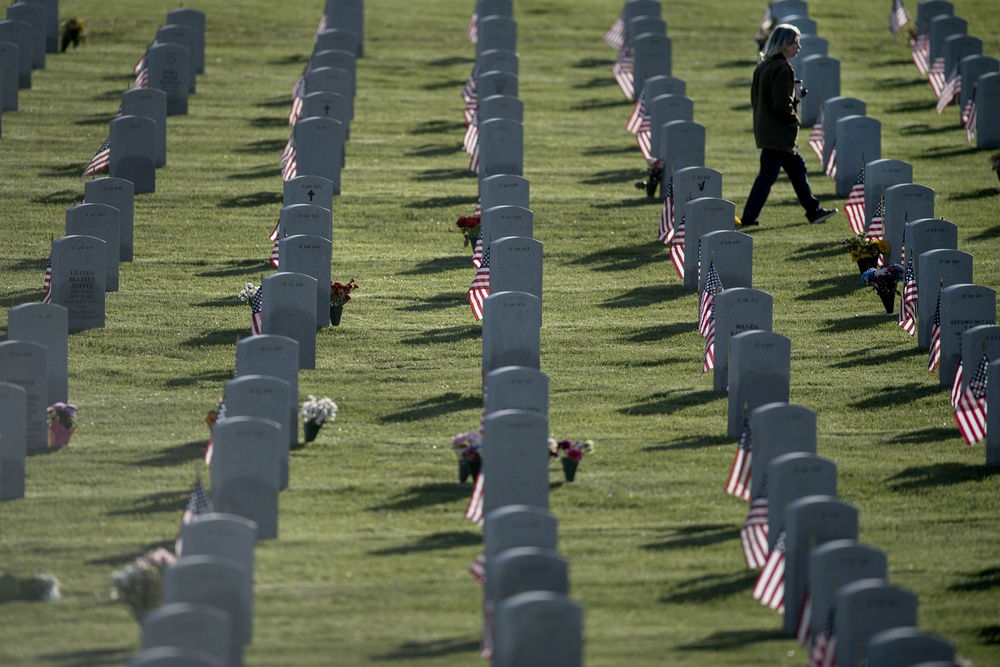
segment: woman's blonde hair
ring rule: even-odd
[[[780,24],[773,29],[766,42],[763,49],[760,53],[760,60],[770,60],[779,54],[789,45],[793,43],[800,37],[801,33],[798,28],[790,24]]]

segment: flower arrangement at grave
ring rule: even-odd
[[[60,581],[51,574],[44,573],[23,577],[19,577],[9,573],[4,573],[0,578],[0,602],[15,601],[58,601],[60,597]]]
[[[1000,151],[996,151],[990,155],[989,160],[991,167],[998,179],[1000,179]]]
[[[237,295],[237,299],[241,302],[250,304],[257,291],[257,287],[251,282],[247,282]]]
[[[76,47],[87,40],[87,26],[85,20],[77,16],[62,21],[60,25],[61,31],[61,52],[65,53],[71,43],[75,50]]]
[[[889,243],[881,238],[868,238],[863,232],[846,239],[841,242],[847,249],[851,257],[858,265],[860,273],[876,266],[878,258],[881,254],[888,253],[890,249]]]
[[[641,190],[645,189],[647,197],[654,197],[657,189],[661,181],[663,172],[663,161],[657,158],[649,159],[646,180],[635,183],[635,187]]]
[[[307,400],[303,402],[300,411],[303,421],[305,442],[313,442],[323,424],[336,418],[338,407],[329,397],[318,398],[309,394]]]
[[[456,225],[463,235],[464,239],[464,247],[472,246],[474,248],[480,232],[481,217],[477,215],[472,216],[461,216],[456,220]]]
[[[871,286],[879,296],[885,308],[887,314],[893,314],[897,284],[903,278],[904,272],[902,266],[898,264],[892,264],[879,268],[871,268],[865,271],[861,277],[862,283],[867,286]]]
[[[482,465],[482,436],[479,430],[473,430],[458,434],[452,437],[452,448],[458,458],[459,464],[459,482],[463,483],[471,477],[474,483],[478,476]]]
[[[162,598],[162,582],[164,570],[176,563],[177,557],[171,552],[161,547],[145,553],[123,569],[115,571],[111,577],[111,599],[121,602],[127,606],[135,619],[139,621],[145,613],[160,606]]]
[[[572,482],[575,478],[576,471],[585,454],[590,453],[594,447],[591,440],[574,440],[566,439],[557,441],[549,437],[548,444],[551,457],[559,459],[562,465],[564,476],[567,482]]]
[[[76,405],[65,402],[57,402],[47,408],[47,414],[49,425],[49,447],[53,449],[59,449],[68,445],[71,437],[76,428],[76,420],[78,409]]]
[[[351,299],[351,292],[359,287],[353,277],[348,283],[332,282],[330,288],[331,324],[335,326],[339,325],[341,318],[344,305]]]

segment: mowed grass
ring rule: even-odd
[[[333,397],[341,414],[313,443],[292,453],[290,488],[281,494],[280,538],[257,548],[255,628],[247,665],[465,665],[479,663],[480,590],[465,571],[480,549],[481,531],[462,517],[470,486],[458,485],[449,436],[477,426],[480,408],[480,331],[464,300],[473,271],[453,220],[473,211],[477,185],[462,151],[461,89],[475,59],[466,37],[469,2],[369,0],[348,164],[335,208],[334,278],[361,283],[340,327],[319,331],[317,369],[301,373],[300,393]],[[700,373],[702,342],[696,331],[696,296],[679,285],[662,245],[655,241],[660,206],[632,187],[646,169],[624,124],[630,109],[610,78],[614,54],[600,39],[621,8],[621,2],[543,0],[517,4],[521,97],[525,103],[525,175],[530,181],[536,236],[545,246],[542,368],[551,378],[550,428],[554,437],[592,438],[597,445],[571,485],[552,467],[551,511],[559,518],[560,550],[570,562],[571,595],[584,606],[587,665],[798,665],[807,660],[802,649],[779,632],[781,618],[749,597],[755,575],[744,567],[737,538],[747,505],[721,492],[736,442],[726,435],[726,402]],[[82,422],[68,450],[29,457],[27,498],[0,506],[0,571],[54,573],[63,583],[62,602],[0,605],[0,665],[118,665],[138,649],[138,625],[109,595],[109,574],[152,546],[171,544],[203,451],[206,414],[233,373],[234,340],[248,333],[249,308],[234,299],[242,284],[267,273],[268,236],[281,204],[280,152],[288,135],[289,91],[306,62],[323,3],[203,2],[208,24],[207,64],[186,116],[169,118],[168,165],[158,172],[157,193],[137,197],[135,262],[123,265],[120,292],[108,295],[106,328],[71,335],[70,390]],[[843,214],[823,226],[806,225],[786,180],[781,180],[754,231],[754,285],[774,295],[774,330],[792,338],[792,401],[818,411],[819,453],[838,462],[840,496],[860,510],[861,539],[888,552],[891,581],[919,593],[921,627],[949,638],[978,666],[1000,662],[999,477],[957,435],[944,388],[925,369],[925,353],[887,317],[838,242],[849,234]],[[134,64],[174,4],[147,0],[63,3],[62,15],[82,14],[90,24],[90,41],[74,53],[50,56],[15,113],[5,114],[0,151],[0,195],[7,250],[1,258],[4,307],[38,300],[50,239],[63,233],[65,209],[83,198],[79,174],[103,139]],[[903,40],[893,41],[885,26],[886,3],[816,2],[812,14],[842,65],[842,93],[863,99],[882,124],[882,156],[909,161],[917,181],[935,189],[937,213],[959,225],[959,247],[974,254],[977,283],[1000,285],[996,250],[999,189],[984,152],[966,144],[954,107],[940,118]],[[750,125],[748,85],[754,62],[752,37],[764,3],[675,1],[665,5],[675,75],[687,81],[697,121],[707,127],[706,164],[724,173],[723,195],[741,207],[758,165]],[[999,21],[990,0],[955,3],[990,56],[1000,54]],[[829,207],[844,204],[808,154],[814,189]]]

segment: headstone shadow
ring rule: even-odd
[[[895,385],[885,388],[875,395],[849,404],[852,408],[864,411],[883,409],[898,409],[907,404],[928,397],[941,394],[943,390],[939,385],[922,385],[915,383],[910,383],[906,385]]]
[[[631,416],[652,415],[669,415],[691,407],[705,407],[713,402],[726,399],[725,397],[712,390],[697,390],[688,392],[670,391],[653,394],[642,401],[631,406],[620,408],[616,411],[620,414]]]
[[[892,88],[912,88],[925,86],[927,83],[926,79],[917,78],[895,77],[889,77],[877,80],[877,86],[879,89]],[[889,61],[885,64],[902,64],[904,61]],[[912,64],[911,61],[905,61],[907,63]]]
[[[599,304],[601,308],[613,309],[618,308],[637,308],[670,301],[689,295],[690,291],[680,285],[666,285],[639,287],[610,298]],[[627,267],[619,269],[602,269],[607,271],[614,270],[628,270]]]
[[[974,146],[955,148],[941,147],[933,147],[926,150],[922,153],[922,157],[929,159],[942,159],[975,154],[979,149]]]
[[[588,185],[623,183],[634,181],[636,177],[636,171],[633,169],[620,169],[608,171],[599,172],[590,177],[583,179],[581,183]]]
[[[610,87],[614,86],[615,82],[612,78],[600,77],[595,77],[583,82],[572,85],[573,89],[590,89]],[[614,106],[620,106],[624,101],[622,102],[616,102]]]
[[[945,197],[950,200],[961,201],[986,199],[1000,195],[1000,188],[994,187],[983,188],[963,193],[950,194]],[[978,235],[972,237],[972,240],[980,240],[996,238],[1000,233],[1000,228],[994,227]]]
[[[966,574],[966,581],[953,584],[948,587],[948,592],[980,592],[1000,588],[1000,566],[985,568],[977,572]]]
[[[69,176],[79,177],[85,169],[87,163],[74,163],[76,164],[56,165],[48,165],[46,171],[38,171],[37,176],[45,178],[63,178]]]
[[[465,395],[457,392],[449,392],[419,402],[409,409],[387,414],[379,418],[380,423],[398,423],[433,418],[453,413],[482,407],[482,397]]]
[[[845,296],[854,292],[861,286],[860,277],[856,278],[850,274],[825,278],[808,280],[806,293],[794,297],[796,301],[825,301],[831,298]]]
[[[465,83],[465,79],[452,79],[426,84],[420,87],[423,90],[431,91],[440,90],[452,90],[461,88]]]
[[[981,627],[977,634],[982,643],[989,645],[1000,645],[1000,624],[994,624]]]
[[[679,335],[691,332],[695,328],[693,323],[689,322],[676,323],[650,326],[639,330],[635,333],[627,338],[630,342],[640,343],[651,342],[661,342]]]
[[[251,171],[240,173],[234,173],[227,176],[230,180],[245,180],[268,179],[273,179],[281,174],[282,170],[281,167],[274,167],[269,164],[259,166]]]
[[[641,451],[646,452],[672,451],[679,450],[701,449],[728,445],[732,443],[732,439],[727,436],[719,436],[697,435],[695,436],[688,436],[674,440],[668,443],[643,447]]]
[[[287,117],[283,117],[279,115],[271,115],[269,116],[257,117],[250,120],[249,123],[252,127],[259,128],[273,128],[286,127],[288,123]]]
[[[627,144],[617,144],[612,146],[596,146],[583,150],[582,154],[586,156],[600,156],[613,155],[632,154],[636,151],[635,147]],[[637,177],[639,173],[636,169],[631,172]]]
[[[0,299],[0,306],[7,309],[24,303],[28,303],[34,301],[40,301],[43,295],[40,285],[37,289],[23,289],[5,293]],[[44,265],[38,270],[44,272]]]
[[[59,205],[68,207],[79,204],[83,197],[78,190],[63,190],[45,195],[30,198],[31,203]]]
[[[921,99],[919,100],[910,100],[888,105],[887,109],[887,113],[925,112],[936,108],[936,101]],[[949,128],[950,132],[953,128]]]
[[[599,210],[617,210],[623,208],[650,207],[654,206],[662,210],[662,200],[654,197],[636,196],[632,197],[605,203],[592,205],[593,208]],[[637,180],[645,177],[645,175],[636,169],[635,176]],[[629,188],[634,192],[636,188]]]
[[[729,630],[717,631],[699,640],[679,645],[676,649],[684,651],[712,651],[735,650],[750,644],[769,642],[788,642],[787,637],[783,631],[779,629],[773,630]]]
[[[109,516],[130,516],[146,514],[167,513],[182,513],[189,496],[189,492],[184,490],[173,491],[153,493],[137,499],[127,501],[127,508],[110,510],[105,514]]]
[[[841,333],[875,328],[896,317],[895,315],[890,316],[883,313],[871,315],[855,315],[850,317],[837,319],[827,319],[819,330],[820,332],[829,333]],[[875,306],[881,307],[877,300],[876,295],[871,294],[872,310],[875,310]]]
[[[972,482],[979,482],[990,479],[1000,474],[1000,469],[986,467],[981,464],[943,463],[927,466],[912,466],[886,479],[889,488],[895,492],[914,491],[951,486]],[[955,430],[952,437],[957,439],[959,433]]]
[[[429,61],[425,64],[430,67],[446,67],[471,64],[474,62],[474,59],[463,56],[450,56]]]
[[[716,68],[732,68],[751,69],[755,67],[757,63],[757,60],[747,59],[735,59],[731,60],[725,61],[716,64]]]
[[[585,58],[575,61],[571,66],[578,69],[601,68],[611,67],[614,63],[614,60],[610,59],[592,58]]]
[[[791,261],[802,262],[800,261],[811,262],[818,259],[832,257],[844,254],[844,249],[838,244],[832,244],[828,242],[821,242],[805,246],[788,258]]]
[[[752,588],[758,575],[757,571],[742,571],[737,573],[721,575],[717,574],[707,575],[684,581],[676,592],[660,597],[660,602],[674,604],[710,602],[738,594],[744,594]]]
[[[467,300],[461,297],[456,292],[450,293],[442,293],[415,303],[400,307],[398,310],[409,312],[431,312],[451,309],[463,305],[467,305]]]
[[[475,200],[467,196],[444,196],[440,197],[431,197],[426,199],[405,204],[406,208],[426,209],[435,208],[443,208],[461,205],[467,205],[470,210],[475,207]],[[473,177],[474,175],[470,170],[468,174]]]
[[[131,563],[141,556],[153,549],[160,548],[164,548],[172,551],[174,547],[174,541],[162,541],[155,543],[149,544],[138,549],[122,553],[106,556],[93,558],[84,562],[88,565],[99,565],[113,567],[122,566]]]
[[[106,126],[108,122],[108,118],[107,114],[97,114],[75,120],[73,124],[80,126]]]
[[[450,134],[459,130],[464,130],[465,124],[460,121],[451,121],[440,119],[433,119],[435,120],[424,121],[406,132],[411,135],[436,134],[446,133]]]
[[[902,433],[889,440],[890,443],[897,444],[920,444],[932,442],[940,442],[950,439],[955,436],[955,432],[954,427],[938,427],[923,429]]]
[[[482,535],[476,532],[464,531],[449,531],[435,533],[423,536],[408,544],[368,551],[370,555],[384,556],[391,555],[401,555],[479,545],[482,545]]]
[[[39,658],[47,665],[52,665],[56,667],[91,667],[97,664],[125,664],[125,661],[135,653],[135,646],[131,644],[122,647],[84,650],[77,650],[61,653],[49,653],[40,655]]]
[[[585,111],[600,110],[612,108],[622,108],[622,103],[618,101],[610,101],[603,98],[599,99],[590,99],[574,104],[569,108],[573,111]],[[629,152],[633,152],[636,150],[635,146],[629,146]]]
[[[462,152],[462,148],[459,144],[449,145],[426,144],[407,150],[405,154],[408,156],[423,157],[433,157],[451,155]]]
[[[214,268],[194,274],[200,277],[228,277],[267,273],[272,272],[272,267],[264,260],[249,259],[227,262],[223,268]],[[232,299],[226,299],[221,303],[216,299],[198,305],[223,305],[227,304],[231,305],[235,301]]]
[[[256,106],[260,108],[271,109],[287,109],[290,104],[290,100],[288,96],[275,96],[275,97],[265,101],[259,102]]]
[[[229,329],[209,331],[197,336],[188,339],[180,343],[181,347],[198,348],[206,346],[231,346],[237,340],[249,334],[249,308],[247,308],[247,326],[235,329]]]
[[[282,202],[282,194],[277,192],[263,191],[253,193],[245,194],[220,200],[217,206],[224,209],[229,208],[250,208],[269,205],[280,205]]]
[[[401,343],[407,345],[448,344],[459,342],[465,340],[477,340],[481,338],[481,327],[469,325],[467,326],[458,326],[427,330],[423,334],[413,337],[401,339]]]
[[[426,169],[412,176],[411,179],[417,181],[434,181],[465,178],[474,178],[475,174],[467,168],[461,168],[439,169]]]
[[[369,511],[395,511],[414,510],[449,503],[468,498],[471,491],[471,486],[455,483],[427,483],[413,486],[396,495],[389,501],[379,505],[372,506]]]
[[[698,524],[690,526],[685,526],[675,530],[662,541],[645,544],[642,548],[651,551],[665,551],[678,549],[697,548],[737,540],[739,536],[739,529],[731,525],[725,524]]]
[[[460,653],[473,653],[478,654],[480,649],[480,640],[476,638],[471,639],[456,637],[444,639],[438,639],[423,641],[405,641],[392,651],[384,654],[372,656],[372,661],[401,661],[408,662],[423,659],[432,659]]]
[[[141,461],[139,465],[154,467],[169,467],[180,466],[198,458],[206,450],[207,430],[206,439],[193,441],[171,446],[164,449],[160,449],[155,455]]]
[[[237,152],[244,153],[265,153],[267,154],[280,153],[287,143],[286,139],[277,138],[275,139],[265,139],[251,142],[242,148],[237,149]]]
[[[882,349],[877,347],[847,352],[844,360],[831,364],[831,367],[840,368],[870,367],[894,362],[899,360],[922,357],[926,357],[926,352],[914,347],[907,347],[888,354]],[[912,385],[914,392],[917,385]]]
[[[470,250],[468,256],[454,255],[435,258],[418,262],[413,269],[399,272],[399,275],[422,275],[438,273],[461,269],[473,270],[469,259],[472,255]]]
[[[901,127],[898,133],[902,136],[920,136],[950,133],[954,132],[956,128],[952,126],[933,127],[927,124],[921,123]]]

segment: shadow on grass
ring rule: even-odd
[[[630,342],[642,343],[647,342],[660,342],[681,334],[690,332],[694,330],[696,325],[692,322],[658,325],[647,327],[626,338]]]
[[[614,60],[610,59],[590,58],[585,58],[576,61],[570,66],[578,69],[601,68],[613,66]]]
[[[904,433],[887,441],[896,444],[919,444],[931,442],[943,442],[954,438],[956,434],[954,427],[940,427],[938,428],[930,428]]]
[[[986,467],[981,464],[975,465],[969,465],[957,463],[944,463],[926,466],[914,466],[906,469],[886,479],[892,491],[908,491],[950,486],[972,482],[981,482],[992,478],[1000,474],[1000,469]],[[957,433],[953,431],[952,438],[958,438]]]
[[[811,262],[817,259],[829,257],[844,254],[844,248],[838,243],[822,242],[805,246],[788,258],[789,260],[799,262],[804,261]]]
[[[922,156],[929,159],[940,159],[975,154],[979,150],[975,147],[948,148],[944,147],[934,147],[923,152]]]
[[[904,359],[926,357],[926,352],[915,347],[902,349],[886,355],[879,348],[868,348],[847,353],[847,359],[830,365],[835,368],[850,368],[885,364]],[[923,386],[914,384],[913,387]]]
[[[125,647],[115,648],[106,648],[86,650],[74,650],[70,652],[42,654],[38,657],[47,664],[54,665],[58,667],[91,667],[98,664],[124,664],[127,659],[135,655],[136,650],[135,646],[130,645]]]
[[[372,661],[407,661],[438,658],[459,653],[473,653],[478,656],[481,642],[477,639],[471,639],[455,637],[453,638],[422,641],[407,641],[402,643],[395,649],[388,653],[372,656]]]
[[[724,524],[700,524],[677,529],[662,541],[646,544],[641,548],[652,551],[661,551],[708,546],[737,539],[739,535],[739,528]]]
[[[74,190],[63,190],[45,195],[31,198],[29,201],[33,203],[71,206],[79,204],[83,200],[83,196],[81,192]]]
[[[973,190],[968,192],[951,194],[944,196],[950,200],[960,201],[969,200],[977,200],[996,196],[1000,195],[1000,188],[994,187],[988,188],[981,188],[977,190]],[[980,235],[972,238],[979,239]],[[995,236],[989,236],[985,238],[992,238]],[[988,231],[990,232],[997,233],[993,230]]]
[[[207,434],[206,428],[206,439],[179,444],[162,450],[155,455],[141,461],[139,465],[155,467],[171,467],[186,464],[191,461],[197,459],[204,454],[206,448]],[[223,381],[231,378],[231,374],[223,377]]]
[[[424,209],[451,207],[463,204],[470,206],[470,214],[475,205],[475,198],[467,196],[449,196],[445,197],[431,197],[421,201],[416,201],[403,205],[407,208]],[[465,172],[471,177],[476,176],[472,171]]]
[[[249,121],[251,126],[257,128],[269,128],[288,127],[288,121],[287,116],[279,115],[269,116],[257,117]]]
[[[110,119],[108,113],[102,113],[79,119],[74,121],[74,124],[80,126],[90,126],[107,125]]]
[[[425,64],[430,67],[449,67],[464,64],[468,64],[470,65],[474,63],[474,59],[461,56],[451,56],[429,61]]]
[[[750,111],[752,109],[752,105],[747,103],[739,104],[729,107],[731,111],[740,112]]]
[[[944,392],[945,388],[937,386],[928,386],[915,383],[893,386],[882,389],[877,395],[848,404],[853,408],[864,411],[882,409],[891,407],[896,409],[923,398],[940,394]],[[952,437],[956,435],[955,431],[951,429],[950,433]],[[869,367],[873,364],[862,364]]]
[[[372,506],[369,511],[398,511],[419,509],[446,503],[451,503],[464,498],[468,498],[471,492],[471,486],[454,483],[428,483],[411,487],[407,490],[397,495],[387,503]]]
[[[449,80],[425,84],[420,89],[430,91],[440,90],[461,89],[464,85],[467,79],[452,79]]]
[[[450,344],[465,340],[477,340],[481,338],[481,326],[466,325],[441,328],[428,330],[418,336],[401,339],[401,343],[407,345],[443,344]],[[453,307],[457,304],[452,300],[447,307]]]
[[[617,170],[607,171],[597,173],[590,177],[583,179],[581,182],[586,185],[608,184],[630,182],[636,180],[636,170],[630,169],[621,169]]]
[[[726,445],[734,443],[734,439],[727,436],[689,436],[677,439],[667,444],[649,446],[642,449],[642,451],[646,452],[669,451],[687,449],[699,449]]]
[[[757,630],[722,630],[713,633],[701,639],[677,646],[677,650],[686,651],[714,651],[738,649],[747,645],[768,642],[787,642],[787,636],[780,630],[761,631]]]
[[[1000,588],[1000,567],[992,567],[983,569],[977,572],[966,575],[966,581],[961,583],[953,584],[947,588],[951,592],[968,592],[987,591],[993,589]]]
[[[240,327],[242,328],[218,330],[204,333],[204,334],[190,338],[180,343],[182,347],[193,348],[198,348],[206,346],[232,346],[234,342],[248,335],[248,327]]]
[[[466,126],[464,122],[458,121],[450,121],[438,119],[422,122],[406,133],[413,135],[453,133],[459,130],[464,130]]]
[[[808,280],[808,292],[795,297],[795,301],[825,301],[833,297],[845,296],[854,292],[861,286],[860,279],[856,279],[852,276],[834,276],[827,278]]]
[[[288,65],[307,62],[308,57],[302,54],[294,54],[284,57],[271,59],[267,62],[272,65]]]
[[[290,105],[290,100],[288,96],[278,96],[269,100],[261,102],[256,105],[259,108],[274,109],[278,108],[283,109],[287,109]]]
[[[231,180],[244,180],[267,179],[273,179],[281,174],[283,168],[269,165],[261,165],[252,171],[240,173],[231,174],[227,177]]]
[[[660,597],[660,603],[694,603],[707,602],[729,597],[736,594],[743,594],[751,590],[758,575],[757,571],[744,571],[733,574],[721,575],[707,575],[686,581],[677,592],[666,595]]]
[[[209,270],[198,272],[194,275],[201,277],[227,277],[260,273],[266,274],[272,271],[272,268],[266,260],[246,259],[227,263],[221,268],[214,268]],[[232,299],[226,299],[223,304],[219,304],[215,302],[210,302],[203,305],[218,305],[232,304]]]
[[[956,129],[953,127],[932,127],[927,124],[918,123],[902,127],[899,132],[901,136],[921,136],[939,134],[952,132]],[[928,108],[936,106],[932,102]]]
[[[166,381],[163,385],[169,388],[177,388],[195,386],[204,383],[217,383],[221,384],[233,379],[233,372],[227,371],[214,371],[178,378],[172,378]],[[239,339],[233,339],[232,343],[238,342]]]
[[[452,168],[450,169],[430,169],[424,170],[411,177],[411,180],[420,181],[433,181],[470,178],[475,178],[475,173],[466,168]]]
[[[477,533],[465,531],[451,531],[436,533],[424,536],[410,544],[370,551],[369,555],[405,555],[414,553],[441,550],[482,544],[482,536]]]
[[[450,309],[467,303],[463,296],[456,292],[445,292],[419,301],[406,306],[399,307],[398,310],[406,312],[433,312]]]
[[[462,152],[462,147],[456,144],[452,145],[442,145],[426,144],[407,151],[405,155],[420,157],[433,157],[438,156],[451,155]]]
[[[220,200],[217,206],[220,208],[251,208],[260,206],[281,204],[283,201],[283,194],[279,192],[269,191],[260,191],[258,192],[241,195]]]
[[[87,163],[76,163],[78,164],[54,165],[47,166],[48,171],[39,171],[36,176],[43,177],[62,177],[73,176],[78,178],[83,172]]]
[[[149,551],[159,548],[167,549],[173,551],[175,544],[171,541],[161,541],[161,542],[149,544],[138,550],[88,560],[84,562],[89,565],[100,565],[113,567],[122,566],[132,562]]]
[[[622,107],[622,101],[610,101],[603,99],[590,99],[574,104],[569,108],[573,111],[588,111]],[[630,147],[630,151],[636,150],[635,147]]]
[[[180,514],[183,510],[190,495],[190,490],[180,490],[165,492],[153,493],[130,503],[128,509],[120,509],[107,512],[107,516],[127,516],[168,512]]]
[[[378,420],[382,423],[397,423],[432,418],[455,412],[482,407],[482,399],[477,396],[469,396],[456,392],[448,392],[415,404],[412,408],[383,416]]]
[[[857,315],[852,317],[839,319],[830,319],[826,320],[823,327],[819,329],[820,332],[837,333],[856,331],[875,328],[886,322],[890,318],[896,319],[897,315],[888,315],[884,313],[872,315]],[[878,299],[873,294],[872,299]]]
[[[698,390],[685,393],[677,391],[671,391],[652,394],[641,402],[631,406],[620,408],[617,412],[622,415],[633,416],[658,415],[668,415],[691,407],[707,405],[713,401],[725,399],[724,395],[711,390]]]
[[[633,146],[626,144],[625,145],[603,146],[598,146],[589,148],[582,151],[582,155],[589,156],[616,155],[625,154],[632,154],[637,149]],[[641,175],[642,171],[637,168],[634,172],[637,177]]]
[[[879,88],[904,88],[917,87],[927,85],[926,79],[916,78],[892,77],[889,77],[878,80],[877,84]],[[891,65],[909,63],[912,61],[901,61],[888,61],[884,64]]]
[[[638,245],[625,245],[597,251],[572,260],[570,263],[577,266],[588,266],[597,271],[607,272],[616,271],[629,271],[646,266],[654,254],[664,248],[663,243],[655,242]]]
[[[252,142],[237,150],[241,153],[279,153],[283,150],[287,143],[287,139],[265,139]]]
[[[592,207],[599,210],[615,210],[623,208],[651,207],[662,208],[662,200],[658,197],[651,197],[637,196],[601,204],[596,204]],[[637,169],[635,178],[638,181],[644,178],[644,174]],[[628,188],[633,192],[637,192],[636,187]]]
[[[721,62],[716,65],[717,68],[753,68],[757,65],[757,61],[749,59],[736,59],[732,60]]]
[[[579,90],[599,88],[612,87],[616,85],[613,78],[605,77],[596,77],[582,83],[574,84],[572,87]],[[622,102],[617,102],[616,105],[622,104]]]
[[[41,288],[36,289],[24,289],[6,293],[0,298],[0,307],[6,308],[10,308],[18,305],[40,301],[43,295]],[[40,271],[44,271],[44,260],[43,265]]]
[[[983,626],[978,632],[977,634],[983,644],[992,645],[996,645],[1000,644],[1000,624]]]
[[[680,285],[660,285],[662,286],[639,287],[618,296],[611,298],[598,305],[602,308],[631,308],[642,307],[674,300],[690,294],[689,290]],[[695,325],[691,323],[691,330]]]
[[[471,257],[471,250],[469,250],[467,256],[456,255],[452,256],[435,258],[417,263],[414,268],[406,271],[400,272],[399,275],[423,275],[428,274],[441,273],[458,269],[464,269],[473,270],[474,268],[470,261]]]
[[[911,112],[918,112],[929,111],[936,108],[937,101],[921,100],[909,100],[889,105],[886,110],[890,113]],[[901,134],[906,134],[905,129]],[[924,124],[923,127],[930,127]],[[950,131],[955,128],[949,128]]]

